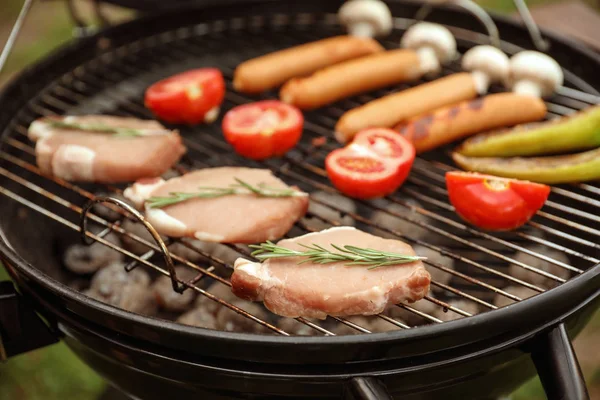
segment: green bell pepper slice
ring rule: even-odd
[[[497,131],[481,134],[467,140],[456,150],[461,155],[471,157],[502,157],[548,155],[589,149],[600,146],[600,106],[595,106],[572,115],[549,121],[518,126],[507,130]]]
[[[557,156],[523,158],[519,157],[508,158],[496,157],[467,157],[458,153],[452,153],[453,160],[465,170],[503,177],[519,179],[548,184],[554,184],[600,180],[600,147],[596,149],[576,154]]]

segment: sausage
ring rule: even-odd
[[[343,144],[349,141],[361,130],[373,127],[381,127],[390,128],[405,120],[434,110],[444,106],[457,103],[461,101],[475,98],[477,94],[476,85],[470,73],[458,73],[405,90],[385,96],[348,111],[339,119],[335,127],[335,138]]]
[[[283,86],[280,91],[280,99],[301,109],[307,110],[317,108],[356,94],[388,86],[396,83],[413,80],[421,76],[421,71],[419,57],[415,51],[408,49],[398,49],[380,53],[330,66],[319,71],[308,77],[292,79]]]
[[[294,77],[307,75],[327,66],[351,59],[379,52],[383,52],[384,48],[375,40],[371,38],[348,36],[338,36],[321,40],[290,48],[278,51],[243,62],[235,69],[233,83],[234,89],[240,92],[251,94],[261,93],[266,90],[274,88]]]
[[[543,101],[538,97],[513,93],[499,93],[460,103],[456,105],[444,107],[430,114],[413,118],[395,128],[397,130],[414,144],[417,153],[421,153],[470,135],[487,130],[537,121],[543,118],[546,113],[546,107]]]

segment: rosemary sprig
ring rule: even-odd
[[[300,251],[278,246],[270,241],[257,245],[250,245],[249,247],[257,250],[252,252],[252,256],[262,261],[275,258],[292,257],[306,257],[306,259],[298,263],[298,265],[310,262],[318,264],[324,264],[348,261],[345,265],[350,266],[355,265],[366,266],[369,270],[384,266],[403,264],[426,259],[425,257],[413,256],[403,254],[387,252],[366,248],[362,248],[349,245],[341,246],[330,244],[337,252],[330,251],[319,245],[300,245],[308,250]]]
[[[146,200],[146,205],[151,208],[160,208],[175,204],[195,198],[213,198],[231,195],[252,193],[260,197],[272,197],[276,198],[283,197],[304,197],[308,194],[292,189],[288,189],[274,188],[261,184],[254,186],[240,179],[235,178],[237,184],[232,184],[225,188],[213,187],[198,187],[198,192],[170,192],[169,196],[159,197],[151,197]]]
[[[129,128],[114,127],[103,124],[87,124],[54,120],[47,123],[51,127],[63,129],[73,129],[94,132],[113,133],[115,137],[133,137],[146,136],[144,130]]]

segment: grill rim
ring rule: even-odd
[[[497,310],[491,315],[487,312],[469,318],[452,321],[437,325],[426,326],[394,332],[374,333],[367,335],[345,335],[335,338],[293,336],[289,338],[285,337],[218,331],[186,326],[169,321],[134,314],[89,298],[44,274],[11,249],[5,230],[0,227],[0,255],[31,279],[60,297],[90,307],[94,313],[105,313],[122,321],[135,321],[141,325],[164,330],[173,334],[193,337],[198,335],[215,340],[220,340],[245,346],[290,344],[311,346],[321,344],[327,345],[392,344],[401,341],[405,344],[416,339],[439,338],[440,334],[451,332],[459,339],[457,345],[464,345],[466,336],[473,336],[474,326],[490,331],[490,324],[502,324],[502,328],[506,328],[505,321],[512,314],[520,314],[530,309],[552,306],[560,298],[572,293],[572,290],[588,290],[590,299],[600,296],[600,289],[594,295],[592,289],[600,283],[600,264],[590,268],[580,276],[573,278],[559,287],[513,305]],[[62,59],[88,47],[94,48],[98,40],[102,38],[117,39],[127,37],[123,32],[132,31],[137,27],[166,17],[162,14],[147,16],[113,27],[81,40],[69,43],[55,51],[49,56],[23,71],[8,84],[0,94],[0,104],[6,103],[15,92],[19,98],[19,86],[36,75],[62,63]],[[245,10],[256,11],[256,6],[269,7],[256,13],[262,16],[282,12],[272,6],[277,5],[290,14],[290,3],[284,5],[274,0],[261,0],[239,6],[236,11],[242,15]],[[573,44],[571,40],[557,37],[553,34],[543,31],[544,36],[559,44],[567,46],[600,65],[600,55],[594,53],[583,44]],[[232,9],[230,5],[223,6],[194,7],[193,10],[212,11],[203,14],[197,22],[207,21],[215,17],[231,17]],[[519,24],[504,17],[492,16],[499,26],[508,26],[514,29],[525,29]],[[571,301],[568,307],[563,304],[563,314],[570,314],[582,301]],[[458,13],[465,18],[466,13],[447,7],[436,7],[436,11],[443,10],[447,20],[447,12]],[[395,0],[393,4],[417,7],[417,3]],[[170,13],[167,18],[173,20],[177,14],[182,14],[181,9]],[[308,7],[307,2],[297,2],[304,13]],[[322,12],[327,12],[321,1],[315,8]],[[481,341],[481,335],[477,334],[470,343]],[[335,5],[336,9],[342,2],[330,1],[327,5]],[[54,76],[41,84],[51,83],[57,78]],[[31,94],[20,96],[28,101],[31,99]],[[131,330],[122,333],[135,337]],[[515,324],[521,321],[525,316],[521,314]],[[552,318],[546,318],[545,322],[552,322]],[[320,355],[323,349],[317,349]],[[7,120],[11,118],[7,112]],[[93,321],[90,317],[82,316]],[[5,129],[3,136],[7,134]]]
[[[89,318],[69,309],[64,310],[69,316],[82,317],[86,320],[77,322],[86,326],[94,325],[128,335],[125,340],[140,340],[139,336],[114,328],[120,321],[141,323],[143,327],[168,331],[193,339],[207,339],[218,347],[199,352],[183,343],[176,345],[163,343],[154,333],[155,340],[140,338],[164,348],[170,348],[190,354],[204,355],[222,359],[248,361],[248,351],[237,357],[235,349],[251,349],[253,354],[261,355],[258,362],[294,364],[335,364],[353,361],[378,362],[424,356],[435,352],[458,351],[462,354],[492,354],[514,346],[570,318],[575,314],[598,301],[600,297],[600,263],[588,271],[551,290],[494,311],[493,316],[488,312],[440,324],[428,325],[396,331],[356,335],[340,335],[332,337],[318,336],[292,336],[266,335],[220,331],[183,325],[169,321],[135,314],[90,298],[58,282],[56,286],[46,285],[35,276],[40,271],[26,262],[17,273],[22,273],[36,284],[58,296],[62,303],[66,300],[74,300],[78,306],[92,307],[96,311],[118,319],[109,324]],[[369,345],[375,345],[374,349],[385,349],[394,344],[403,346],[394,349],[400,356],[392,358],[385,354],[382,359],[373,359],[370,352],[364,354]],[[18,256],[5,241],[4,232],[0,231],[0,254],[2,259]],[[12,276],[20,283],[34,292],[33,298],[42,298],[46,303],[45,295],[21,280],[22,276]],[[275,349],[281,351],[284,359],[276,361],[269,351]],[[411,353],[402,349],[413,347],[415,341],[421,342],[418,350]],[[440,338],[449,339],[449,332],[458,343],[451,345]],[[364,360],[346,356],[352,353],[362,353]],[[543,307],[555,312],[544,312],[544,319],[537,311]],[[336,361],[325,360],[325,349],[327,355],[334,354]],[[434,349],[422,345],[426,342],[439,345]],[[595,292],[585,293],[584,289],[598,287]],[[293,348],[295,357],[292,361],[287,357]],[[345,345],[367,345],[351,349]],[[382,374],[389,372],[388,368],[382,367]],[[529,322],[525,328],[521,322],[525,320]],[[490,333],[488,338],[483,336],[484,331]],[[225,354],[220,348],[230,348]],[[504,334],[501,341],[493,340]],[[45,280],[55,281],[51,278],[42,276]],[[539,296],[552,292],[552,296]],[[565,303],[564,298],[569,298],[571,302]],[[505,329],[516,326],[521,329]],[[572,295],[574,291],[578,293],[577,297]],[[452,358],[461,359],[455,354]],[[13,267],[17,264],[8,264]]]

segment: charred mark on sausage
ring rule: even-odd
[[[484,98],[479,98],[469,102],[467,105],[468,108],[474,110],[479,110],[483,107],[484,103]]]
[[[455,106],[451,108],[450,108],[447,115],[448,119],[452,119],[456,117],[460,112],[461,109],[460,106]]]
[[[415,140],[422,139],[429,135],[429,128],[434,119],[433,115],[427,115],[414,122],[413,127],[413,136]]]

